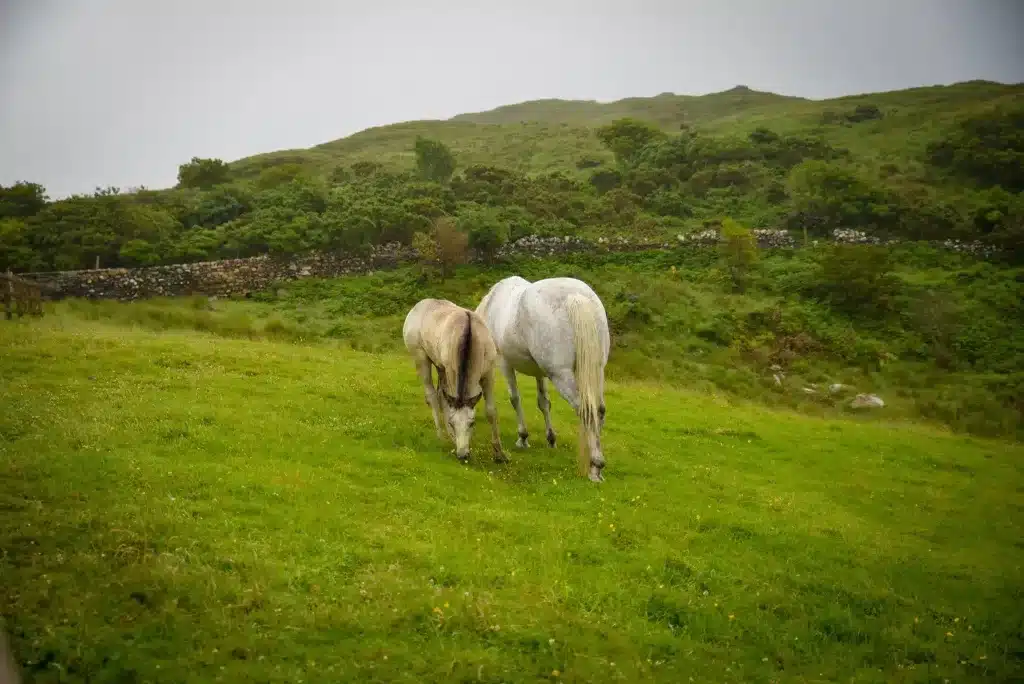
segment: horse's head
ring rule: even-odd
[[[444,419],[456,445],[456,454],[459,460],[465,461],[469,457],[471,437],[475,420],[475,408],[481,397],[482,393],[478,393],[474,396],[461,400],[451,396],[442,388],[441,393]]]

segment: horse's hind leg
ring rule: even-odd
[[[585,427],[581,421],[580,425],[579,446],[579,464],[581,474],[587,474],[592,481],[600,481],[604,479],[601,473],[605,463],[601,447],[599,430],[597,426]],[[571,372],[562,372],[551,375],[551,379],[559,393],[572,407],[575,412],[579,413],[580,401],[576,380]]]
[[[546,438],[550,447],[555,447],[556,441],[556,435],[553,429],[550,414],[551,403],[548,396],[544,376],[537,377],[537,404],[544,417],[546,429]]]
[[[517,428],[518,438],[515,446],[521,448],[528,448],[528,434],[525,422],[525,418],[515,372],[507,362],[503,360],[501,362],[501,370],[506,379],[510,395],[510,401],[517,414]]]
[[[579,399],[577,386],[575,378],[571,372],[564,372],[560,373],[554,373],[549,376],[556,389],[559,393],[570,405],[576,413],[579,409]]]

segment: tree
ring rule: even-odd
[[[35,270],[42,265],[41,255],[33,249],[29,239],[29,230],[25,222],[19,218],[0,218],[0,272],[10,270],[18,272]]]
[[[806,229],[813,228],[815,233],[824,234],[836,228],[890,228],[898,224],[898,215],[880,190],[871,184],[852,167],[818,160],[807,160],[795,166],[789,174],[787,187],[794,212],[790,220]]]
[[[148,266],[158,263],[160,259],[160,255],[156,247],[148,241],[140,239],[134,239],[126,242],[120,247],[119,255],[124,264],[131,266]]]
[[[468,255],[467,251],[468,241],[467,235],[461,231],[453,218],[445,216],[435,220],[429,234],[425,232],[417,232],[412,239],[413,246],[419,252],[421,259],[424,263],[435,263],[439,266],[442,279],[447,278],[457,265],[466,263]]]
[[[257,188],[261,190],[272,189],[297,179],[310,177],[310,175],[307,171],[301,164],[291,163],[286,163],[273,166],[263,169],[257,179],[255,184]]]
[[[734,287],[738,291],[744,291],[748,283],[750,272],[759,257],[758,245],[755,238],[750,230],[729,218],[725,218],[721,224],[721,233],[723,240],[721,247],[722,254]]]
[[[892,272],[892,255],[885,247],[867,245],[832,244],[819,261],[817,274],[805,290],[808,295],[845,314],[871,320],[880,320],[892,311],[895,299],[899,292],[899,282]]]
[[[197,224],[209,229],[236,219],[252,210],[254,203],[254,197],[248,185],[232,184],[227,184],[216,187],[209,191],[201,193],[198,204],[195,209],[194,214]]]
[[[190,162],[180,165],[178,172],[178,186],[184,188],[196,188],[207,191],[217,185],[228,182],[230,178],[230,169],[221,159],[192,157]]]
[[[449,148],[440,141],[417,136],[414,145],[417,170],[422,179],[441,183],[445,183],[449,181],[455,169],[455,160]]]
[[[10,186],[0,186],[0,219],[7,218],[26,218],[34,215],[44,208],[49,201],[44,187],[39,184],[24,181],[20,181]]]
[[[622,174],[616,170],[610,169],[600,169],[590,174],[590,184],[596,189],[598,193],[605,193],[619,186],[622,181]]]
[[[481,207],[460,212],[458,219],[458,226],[468,237],[468,246],[475,250],[488,262],[492,262],[500,249],[507,243],[509,236],[509,230],[508,226],[493,209]]]
[[[434,237],[431,233],[423,232],[418,232],[414,234],[412,241],[412,247],[418,252],[421,264],[435,264],[438,260],[438,248],[437,243]]]
[[[360,160],[352,164],[350,168],[353,175],[357,178],[364,179],[373,176],[382,172],[383,167],[380,163],[368,160]]]
[[[983,114],[961,120],[953,131],[942,139],[931,143],[928,148],[928,160],[937,167],[948,169],[957,175],[974,180],[984,187],[999,186],[1014,192],[1024,191],[1024,105],[1011,108],[997,108]]]
[[[664,131],[649,123],[629,117],[624,117],[616,120],[607,125],[597,128],[596,133],[598,138],[615,156],[617,162],[622,166],[627,167],[633,165],[640,151],[648,144],[667,137]]]

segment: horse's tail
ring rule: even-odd
[[[575,377],[579,400],[578,414],[581,422],[580,446],[579,455],[581,469],[585,470],[588,466],[586,455],[586,433],[598,430],[600,423],[600,414],[603,374],[603,365],[597,309],[592,300],[580,294],[571,294],[567,299],[567,311],[573,329],[575,349]]]

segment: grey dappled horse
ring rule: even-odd
[[[469,458],[471,433],[475,420],[475,408],[482,394],[485,401],[486,413],[491,426],[494,460],[501,463],[507,460],[501,445],[493,392],[494,368],[498,355],[495,343],[483,319],[474,312],[446,300],[424,299],[417,303],[408,313],[403,326],[403,336],[406,347],[412,356],[424,387],[426,401],[431,408],[438,437],[444,440],[438,406],[442,409],[445,430],[455,444],[455,452],[460,461],[465,462]],[[432,375],[436,366],[438,373],[438,383],[435,391]]]
[[[605,419],[604,388],[604,371],[610,351],[610,336],[606,312],[600,299],[590,286],[578,279],[558,277],[531,282],[514,275],[497,282],[481,301],[476,310],[486,322],[500,354],[499,365],[509,387],[511,402],[517,413],[518,425],[517,447],[528,448],[528,436],[516,376],[516,372],[537,378],[538,404],[545,420],[549,446],[555,446],[555,436],[550,417],[550,404],[544,380],[549,377],[561,396],[569,403],[580,418],[579,454],[581,471],[587,471],[590,479],[595,482],[603,480],[602,470],[605,462],[601,449],[600,434]]]

